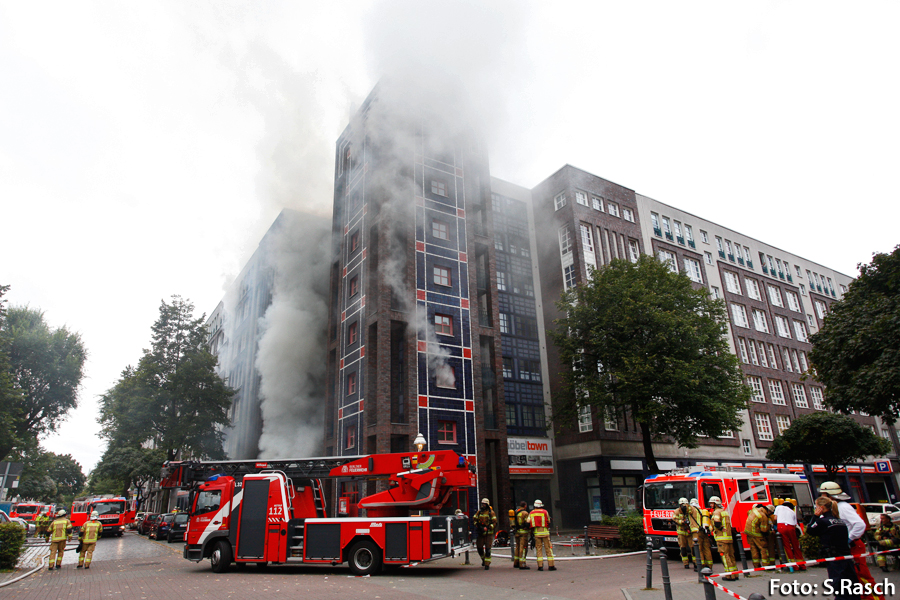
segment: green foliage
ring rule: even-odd
[[[79,463],[69,454],[61,455],[46,451],[35,445],[16,453],[17,459],[23,461],[23,470],[17,492],[21,497],[35,500],[45,503],[69,504],[84,486],[86,478]]]
[[[206,350],[206,331],[203,325],[204,317],[193,319],[193,304],[173,295],[170,305],[162,301],[159,318],[152,327],[152,347],[145,351],[136,368],[127,366],[117,383],[101,397],[100,421],[103,437],[110,441],[110,448],[139,448],[144,442],[151,441],[164,452],[166,459],[172,460],[181,455],[216,459],[225,457],[222,447],[224,427],[230,425],[228,413],[234,393],[215,372],[216,358]]]
[[[6,320],[6,301],[1,299],[9,289],[9,286],[0,286],[0,452],[5,448],[12,448],[17,444],[16,431],[16,415],[22,400],[21,391],[13,384],[11,367],[8,354],[11,341]]]
[[[87,355],[79,334],[68,331],[65,327],[51,329],[45,321],[42,311],[25,307],[11,307],[0,322],[2,342],[8,359],[8,369],[4,370],[16,392],[9,407],[7,429],[0,436],[0,457],[6,457],[15,446],[25,444],[57,429],[69,411],[76,407],[78,390],[84,374],[84,365]]]
[[[638,550],[644,549],[646,545],[646,537],[643,526],[643,521],[639,514],[631,514],[620,518],[618,525],[621,543],[624,549]]]
[[[831,408],[844,413],[856,410],[880,417],[892,425],[900,412],[900,245],[889,254],[875,254],[871,264],[859,266],[861,275],[849,285],[848,291],[841,300],[833,303],[820,331],[810,337],[813,347],[809,356],[819,381],[825,385],[825,399]]]
[[[26,538],[25,530],[19,525],[15,523],[2,523],[0,526],[0,568],[5,570],[14,569],[20,556],[22,547]]]
[[[629,414],[641,428],[645,456],[652,471],[658,472],[651,441],[670,438],[683,447],[696,448],[699,434],[716,438],[741,427],[741,410],[746,408],[750,395],[736,357],[731,353],[726,338],[727,329],[724,302],[711,299],[706,289],[695,289],[686,275],[672,273],[666,264],[646,254],[635,263],[617,260],[593,272],[590,280],[564,293],[557,305],[564,317],[557,320],[557,330],[549,332],[559,351],[561,364],[573,364],[573,370],[562,369],[566,389],[553,397],[554,421],[561,426],[573,425],[580,407],[594,406],[599,416],[611,411],[619,416]]]
[[[138,447],[123,447],[110,445],[94,470],[91,475],[92,485],[97,488],[116,487],[115,491],[101,492],[91,489],[95,493],[113,493],[125,495],[132,485],[137,492],[139,505],[143,502],[144,485],[159,477],[162,465],[166,458],[165,451]]]
[[[800,416],[784,431],[775,438],[767,454],[767,459],[778,462],[800,462],[824,465],[832,480],[841,466],[870,456],[881,457],[892,449],[888,441],[878,436],[870,429],[861,425],[850,417],[830,412],[817,412]]]
[[[805,559],[810,560],[821,558],[822,549],[821,542],[819,537],[807,534],[803,534],[799,538],[800,549]]]

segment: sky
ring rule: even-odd
[[[852,276],[876,252],[890,252],[900,241],[896,232],[900,206],[895,179],[900,157],[899,3],[893,2],[635,2],[422,1],[316,2],[0,2],[0,284],[10,284],[9,303],[40,308],[49,324],[79,332],[90,354],[77,408],[43,444],[50,451],[72,454],[88,471],[105,448],[96,422],[98,398],[148,346],[160,303],[176,293],[194,302],[198,314],[211,313],[282,207],[331,216],[335,139],[379,78],[397,72],[445,79],[466,90],[489,149],[492,175],[531,188],[566,163]]]

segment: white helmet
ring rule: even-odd
[[[490,502],[488,498],[483,498],[481,502],[481,504],[490,504]]]
[[[64,516],[67,514],[66,511],[67,510],[61,509],[56,513],[58,517]]]
[[[698,499],[694,498],[693,497],[690,501],[690,505],[694,507],[699,508],[699,503]]]
[[[534,501],[534,507],[537,508],[542,508],[543,506],[543,504],[541,500],[538,499]]]
[[[90,516],[91,520],[98,520],[99,518],[99,514],[97,511],[93,511]]]
[[[824,493],[837,500],[850,500],[850,496],[844,493],[840,486],[836,482],[826,481],[821,484],[819,488],[819,493]]]
[[[716,496],[711,496],[708,500],[709,505],[710,504],[715,504],[721,506],[722,504],[720,497]]]
[[[683,497],[679,499],[678,504],[680,505],[684,505],[688,504],[688,499],[685,497]]]

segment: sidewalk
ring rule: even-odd
[[[8,572],[0,572],[0,587],[9,582],[25,575],[38,566],[46,566],[45,557],[49,556],[49,543],[32,543],[35,538],[29,538],[27,546],[23,546],[21,555],[17,564],[16,568]],[[70,541],[66,547],[66,552],[74,551],[77,546],[77,542]]]

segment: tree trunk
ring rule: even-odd
[[[645,458],[649,471],[654,474],[660,473],[652,448],[652,435],[648,426],[646,423],[639,421],[639,423],[642,435],[642,440]]]

